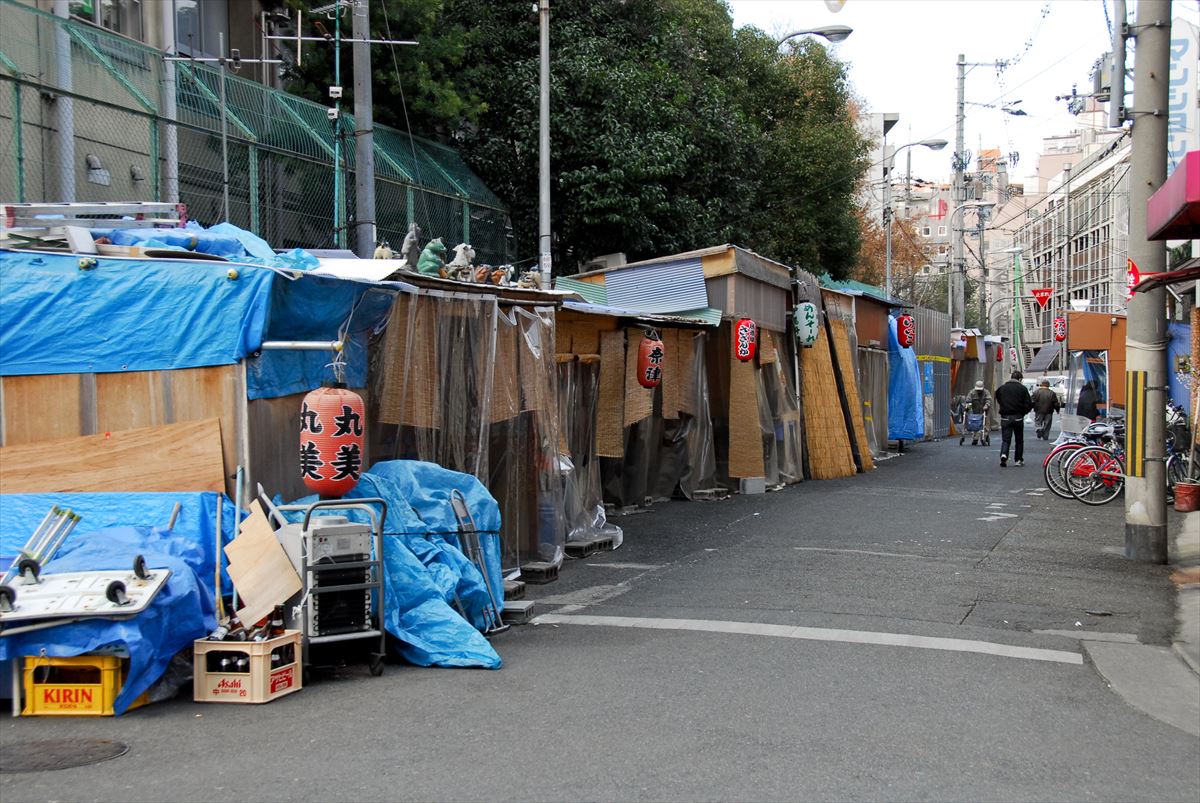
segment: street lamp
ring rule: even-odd
[[[886,157],[884,192],[885,240],[886,244],[885,255],[885,295],[890,299],[892,292],[892,224],[894,215],[891,206],[891,175],[896,156],[899,152],[911,147],[922,146],[936,151],[944,148],[949,143],[944,139],[928,139],[903,145],[895,149],[890,156]]]
[[[795,31],[790,33],[778,40],[777,45],[781,45],[788,40],[795,37],[808,34],[820,36],[833,43],[838,43],[843,41],[848,38],[854,30],[848,26],[836,24],[809,29]]]

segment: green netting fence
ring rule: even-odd
[[[353,244],[355,167],[352,114],[330,122],[326,107],[226,72],[222,106],[222,72],[212,64],[167,60],[161,51],[81,22],[64,20],[9,0],[0,0],[0,201],[53,202],[72,196],[76,202],[177,201],[187,205],[189,217],[209,225],[222,219],[225,165],[229,167],[229,221],[261,236],[276,247],[335,248]],[[377,236],[398,248],[411,223],[417,222],[425,239],[441,236],[448,246],[470,242],[482,262],[510,262],[508,210],[452,149],[377,124],[374,133]],[[226,132],[222,149],[222,107]]]

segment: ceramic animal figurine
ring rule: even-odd
[[[445,276],[445,260],[446,248],[440,237],[428,242],[416,263],[417,271],[424,275]]]
[[[410,225],[410,227],[404,239],[399,253],[409,269],[415,269],[418,263],[421,249],[417,243],[422,232],[419,226],[415,222]]]
[[[454,248],[455,254],[454,258],[447,266],[447,273],[450,278],[469,282],[474,280],[474,275],[471,269],[471,264],[475,256],[475,251],[469,244],[461,243]]]
[[[394,253],[386,241],[381,241],[377,246],[373,254],[373,259],[391,259],[394,257]]]

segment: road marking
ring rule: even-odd
[[[975,520],[990,522],[1000,521],[1009,518],[1017,518],[1018,514],[1005,513],[1001,512],[995,512],[986,517],[980,517]]]
[[[548,605],[567,605],[586,606],[600,603],[626,593],[630,590],[630,586],[622,584],[615,585],[599,585],[585,588],[570,592],[539,598],[537,602]]]
[[[625,628],[723,633],[834,642],[891,646],[982,654],[1029,660],[1083,665],[1083,656],[1077,652],[1025,647],[981,641],[894,633],[818,628],[731,621],[603,616],[550,613],[533,618],[532,624],[608,626]]]
[[[1065,637],[1077,639],[1083,641],[1098,641],[1135,644],[1140,643],[1137,635],[1130,633],[1086,631],[1055,629],[1039,629],[1031,632],[1039,634]]]
[[[633,570],[640,570],[651,571],[661,569],[665,565],[657,564],[625,563],[618,562],[613,562],[609,563],[587,563],[586,566],[603,568]]]
[[[987,504],[987,507],[992,508],[997,508],[1006,507],[1009,505],[1006,503],[1002,503],[995,502]]]
[[[925,559],[930,559],[928,556],[919,554],[875,551],[841,548],[809,547],[793,547],[794,550],[801,551],[812,551],[832,553],[844,553],[868,555],[872,556]]]

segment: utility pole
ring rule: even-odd
[[[550,0],[538,0],[540,69],[539,76],[539,264],[541,289],[550,290],[552,268],[551,245],[550,162],[550,76],[549,63],[550,57],[549,42]]]
[[[1125,494],[1125,557],[1164,565],[1168,559],[1165,484],[1164,441],[1165,392],[1167,383],[1166,352],[1165,289],[1136,293],[1128,304],[1126,406],[1130,419],[1127,427],[1128,461]],[[1165,244],[1147,240],[1146,204],[1149,197],[1166,181],[1171,15],[1171,0],[1139,0],[1132,35],[1136,38],[1133,107],[1127,114],[1132,118],[1132,148],[1129,190],[1130,216],[1129,257],[1144,275],[1164,271],[1166,264]]]
[[[369,3],[365,0],[355,0],[352,12],[354,112],[356,212],[355,217],[355,251],[360,258],[367,259],[373,255],[376,239],[375,173],[373,142],[372,82],[369,19]]]
[[[1113,0],[1113,16],[1114,20],[1112,46],[1113,61],[1110,83],[1109,124],[1110,128],[1122,128],[1125,120],[1125,91],[1127,20],[1126,0]]]
[[[1070,205],[1072,165],[1068,164],[1063,166],[1065,174],[1064,219],[1063,233],[1064,239],[1062,248],[1063,258],[1062,292],[1059,312],[1067,326],[1067,337],[1060,343],[1059,360],[1060,369],[1069,373],[1068,357],[1069,353],[1070,269],[1070,256],[1072,235],[1071,229]]]
[[[964,204],[966,200],[964,175],[965,161],[964,127],[965,123],[965,87],[966,63],[964,54],[959,54],[957,61],[957,87],[956,130],[953,187],[953,207],[958,207]],[[953,266],[949,276],[951,325],[955,327],[964,326],[965,304],[965,288],[963,279],[964,263],[964,227],[961,223],[956,231],[952,231],[953,241]]]
[[[988,286],[988,270],[986,260],[986,229],[987,217],[986,210],[982,208],[978,210],[979,254],[982,281],[979,296],[980,326],[985,332],[990,331],[990,317],[988,310],[987,290]]]
[[[73,98],[68,94],[54,96],[53,102],[54,116],[57,133],[55,140],[56,156],[59,166],[58,202],[75,202],[76,176]],[[65,92],[70,93],[73,89],[72,60],[72,44],[70,35],[66,26],[70,23],[70,10],[68,0],[53,0],[53,14],[61,20],[55,27],[55,82],[57,87]]]

